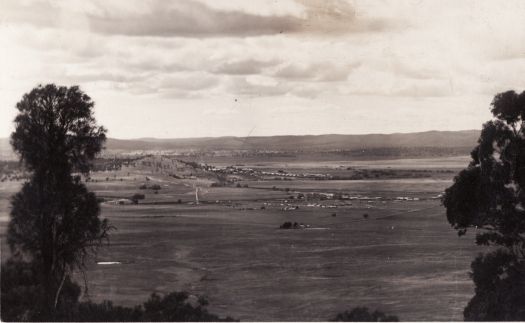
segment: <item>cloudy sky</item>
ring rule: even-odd
[[[16,113],[14,106],[24,93],[39,84],[80,85],[96,102],[95,114],[98,121],[109,129],[109,135],[116,138],[275,135],[279,134],[382,133],[442,130],[477,129],[490,118],[489,105],[494,94],[508,89],[525,90],[525,1],[455,1],[395,0],[390,1],[296,0],[181,0],[177,1],[157,0],[41,1],[1,0],[0,8],[0,137],[7,137],[13,129],[12,121]]]

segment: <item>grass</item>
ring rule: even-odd
[[[451,183],[450,179],[407,179],[359,181],[241,181],[249,188],[223,187],[212,188],[204,185],[210,182],[200,177],[200,205],[187,204],[194,199],[194,182],[152,173],[148,185],[157,184],[163,186],[158,194],[137,188],[145,182],[143,169],[137,172],[130,168],[114,173],[117,180],[89,183],[89,187],[100,196],[111,197],[145,193],[147,197],[136,205],[102,205],[102,212],[119,230],[112,232],[110,246],[101,250],[88,266],[89,296],[92,301],[111,300],[118,305],[132,305],[141,303],[153,292],[169,293],[178,289],[209,296],[210,311],[222,315],[231,315],[242,320],[303,321],[326,320],[338,313],[356,306],[365,306],[398,316],[401,320],[461,320],[463,309],[473,294],[473,286],[468,274],[470,263],[479,250],[474,244],[472,234],[460,239],[448,224],[439,200],[428,198],[438,194]],[[272,186],[293,191],[340,191],[384,197],[379,201],[355,200],[334,209],[305,206],[306,202],[288,201],[301,207],[297,210],[283,211],[281,206],[291,193],[271,190]],[[312,229],[294,230],[277,229],[285,221],[308,223]],[[19,189],[19,185],[1,183],[2,198]],[[420,201],[396,201],[391,198],[408,195],[422,197]],[[8,203],[1,202],[0,215],[7,214]],[[101,261],[119,261],[117,265],[96,265]],[[5,238],[2,242],[2,259],[6,253]],[[95,178],[105,179],[108,175],[100,172]],[[263,210],[259,208],[265,203],[272,203]],[[5,232],[5,220],[0,229]],[[403,161],[403,168],[411,165]],[[322,201],[328,205],[334,201]],[[174,203],[181,198],[182,204]]]

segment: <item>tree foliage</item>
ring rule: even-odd
[[[205,321],[234,321],[231,317],[222,318],[209,312],[205,307],[209,304],[205,298],[192,296],[185,292],[174,292],[163,296],[153,293],[145,303],[131,307],[115,305],[110,301],[104,301],[100,303],[88,302],[79,302],[81,288],[68,278],[64,284],[63,291],[60,296],[61,299],[53,317],[53,321],[90,322],[122,322]],[[1,321],[41,321],[46,311],[39,299],[45,292],[39,278],[39,268],[32,263],[9,260],[1,266]],[[192,297],[196,298],[196,301],[192,301]]]
[[[51,169],[61,169],[65,172],[76,170],[85,173],[89,171],[93,159],[101,150],[106,139],[106,128],[97,126],[93,113],[94,103],[91,98],[80,90],[78,86],[66,87],[50,84],[43,86],[39,86],[23,96],[22,100],[15,105],[19,112],[14,121],[15,129],[11,136],[11,144],[29,170],[37,172],[45,172]]]
[[[24,184],[21,191],[14,195],[12,199],[11,220],[8,225],[7,241],[11,248],[13,254],[29,255],[33,261],[42,266],[42,269],[48,268],[62,274],[67,270],[82,269],[87,256],[94,252],[107,236],[109,225],[107,219],[101,220],[99,216],[100,210],[95,194],[88,191],[77,177],[72,181],[66,181],[59,183],[46,182],[41,184],[36,177]]]
[[[45,308],[45,303],[41,301],[45,295],[45,291],[41,282],[40,275],[40,268],[32,262],[18,261],[12,259],[1,265],[1,295],[0,299],[1,303],[1,320],[5,322],[22,321],[40,321],[47,316],[48,309]],[[64,282],[58,305],[55,311],[54,319],[65,317],[76,305],[81,292],[81,288],[68,277]]]
[[[208,301],[201,296],[195,304],[190,301],[190,295],[185,292],[173,292],[163,296],[153,293],[147,301],[140,305],[129,307],[115,305],[109,301],[105,301],[101,303],[86,302],[80,303],[63,318],[69,321],[90,322],[120,322],[124,321],[133,322],[203,322],[211,321],[215,322],[224,321],[230,322],[235,320],[230,317],[222,318],[214,314],[208,312],[206,308]]]
[[[398,322],[399,318],[396,316],[386,314],[380,311],[375,310],[374,312],[370,312],[367,307],[357,307],[349,311],[345,311],[336,315],[337,316],[329,321],[342,322]]]
[[[39,319],[52,319],[55,315],[61,299],[60,295],[72,272],[79,269],[83,271],[85,258],[100,246],[110,228],[108,222],[99,218],[100,209],[94,194],[90,193],[74,172],[88,173],[93,159],[103,147],[106,130],[96,125],[92,109],[94,105],[93,101],[77,87],[58,87],[53,84],[39,86],[23,96],[22,100],[15,106],[19,112],[15,119],[15,130],[11,136],[11,144],[25,166],[32,173],[30,181],[24,184],[22,190],[13,197],[10,223],[8,224],[7,241],[14,256],[28,261],[38,269],[38,278],[41,297],[39,301],[45,311]]]
[[[464,235],[469,228],[476,228],[476,241],[478,245],[494,246],[500,249],[490,254],[478,257],[472,264],[472,277],[476,286],[476,294],[465,310],[465,318],[480,320],[503,320],[508,317],[525,319],[525,312],[518,310],[516,292],[525,298],[525,289],[515,289],[524,282],[525,230],[525,93],[518,94],[512,90],[496,95],[492,103],[492,112],[494,119],[484,124],[477,145],[472,152],[470,164],[455,177],[453,185],[446,190],[443,200],[448,221],[457,230],[459,235]],[[512,295],[504,298],[511,303],[503,304],[502,296]]]
[[[525,317],[525,299],[524,295],[525,287],[525,275],[523,264],[518,261],[515,256],[505,250],[501,249],[494,252],[479,256],[472,262],[472,278],[476,286],[475,295],[470,301],[464,311],[465,320],[470,321],[523,321]]]
[[[477,146],[471,153],[472,160],[467,168],[462,171],[455,177],[453,185],[446,190],[443,202],[447,210],[447,219],[462,236],[470,226],[483,230],[478,233],[477,242],[484,245],[497,245],[515,249],[515,253],[521,253],[525,235],[525,170],[525,126],[523,117],[525,117],[525,91],[519,95],[513,91],[497,94],[492,104],[492,112],[496,119],[484,124]]]

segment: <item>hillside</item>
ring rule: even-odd
[[[179,151],[217,151],[221,150],[230,151],[237,150],[280,151],[285,152],[289,151],[316,152],[335,151],[342,150],[346,151],[378,149],[412,149],[420,147],[429,147],[444,150],[451,149],[456,151],[460,148],[466,152],[474,147],[479,136],[479,130],[467,130],[463,131],[432,131],[413,133],[351,135],[339,135],[333,134],[321,135],[250,137],[219,137],[172,139],[143,138],[139,139],[117,139],[109,138],[106,145],[108,151],[130,152],[135,151],[156,151],[160,150]],[[0,143],[0,157],[4,159],[13,157],[8,138],[1,138]]]
[[[336,135],[332,134],[321,135],[285,136],[253,137],[227,137],[205,138],[169,139],[156,139],[150,138],[131,140],[109,139],[107,143],[107,149],[130,150],[185,150],[189,149],[198,150],[262,150],[285,151],[322,151],[368,149],[381,148],[401,148],[424,147],[449,148],[466,147],[474,147],[479,136],[479,130],[467,130],[465,131],[433,131],[413,133],[378,134],[356,135]]]

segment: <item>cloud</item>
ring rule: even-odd
[[[310,33],[319,34],[339,34],[382,31],[396,27],[390,20],[359,17],[350,3],[342,0],[296,0],[297,6],[301,8],[300,13],[290,11],[260,14],[253,10],[248,11],[226,6],[221,9],[196,1],[171,1],[155,0],[136,2],[115,2],[97,1],[84,5],[77,1],[72,5],[36,0],[27,5],[10,2],[3,16],[4,20],[13,23],[26,23],[41,27],[61,28],[65,25],[71,28],[87,28],[96,33],[112,35],[198,38],[209,37],[243,37],[269,35]],[[266,8],[261,3],[261,9]]]
[[[68,80],[72,83],[81,83],[90,82],[105,81],[119,83],[128,83],[140,81],[145,79],[144,75],[131,74],[119,72],[118,73],[112,72],[87,72],[83,73],[65,73],[64,78]]]
[[[239,114],[238,127],[247,125],[246,118],[257,124],[268,115],[289,116],[289,120],[300,120],[300,129],[310,122],[329,132],[342,119],[339,115],[353,110],[356,128],[374,122],[392,108],[401,115],[415,111],[419,122],[426,114],[447,127],[458,114],[441,116],[429,112],[424,100],[444,109],[461,108],[465,126],[480,124],[489,114],[478,117],[480,107],[486,108],[495,93],[509,89],[522,90],[525,70],[524,27],[525,3],[519,1],[502,4],[491,2],[424,1],[312,0],[226,0],[161,1],[157,0],[75,0],[61,1],[39,0],[2,0],[0,14],[0,46],[3,50],[1,55],[0,106],[14,106],[22,93],[39,83],[78,84],[96,99],[98,113],[122,115],[113,111],[128,111],[134,105],[134,121],[143,122],[145,107],[156,113],[180,109],[181,105],[196,116],[196,123],[213,122],[201,115],[203,109],[224,109],[212,115],[230,116]],[[408,129],[412,126],[385,121],[384,128]],[[288,111],[291,107],[310,107],[310,115]],[[186,119],[181,125],[194,135],[200,135]],[[12,116],[2,110],[2,119],[12,120]],[[229,122],[222,134],[234,132]],[[156,120],[167,123],[166,117],[159,114]],[[110,126],[117,128],[122,124],[120,119]],[[158,131],[156,124],[148,130]],[[268,107],[274,108],[276,113],[269,112]],[[342,108],[336,111],[334,103]],[[325,118],[324,113],[334,116]]]
[[[403,85],[398,88],[392,90],[388,95],[397,96],[403,96],[415,98],[420,97],[449,97],[455,95],[447,82],[424,82],[416,84],[409,84]]]
[[[228,83],[227,88],[228,92],[234,94],[255,97],[267,97],[285,95],[289,93],[291,89],[290,84],[277,81],[271,78],[263,77],[251,77],[237,76],[231,78]]]
[[[215,68],[212,69],[214,73],[222,74],[239,75],[244,75],[257,74],[261,73],[263,69],[279,64],[278,60],[269,60],[265,61],[253,59],[244,59],[231,61],[223,63],[219,65]]]
[[[226,12],[214,10],[204,4],[196,2],[174,2],[168,5],[163,1],[153,3],[148,12],[128,14],[124,15],[119,12],[107,12],[103,15],[89,14],[89,18],[91,29],[96,32],[106,34],[118,34],[132,36],[186,37],[206,37],[236,35],[245,36],[252,36],[270,34],[277,34],[283,31],[291,31],[295,29],[293,18],[288,16],[272,17],[259,16],[236,11]]]
[[[203,73],[193,73],[189,74],[185,73],[180,73],[173,75],[163,76],[158,84],[159,88],[174,88],[182,90],[191,91],[195,91],[210,88],[218,84],[218,78],[210,76]]]
[[[358,65],[358,64],[338,66],[328,62],[318,62],[320,63],[305,64],[289,63],[276,71],[275,76],[286,79],[314,81],[324,81],[328,82],[335,81],[341,81],[345,80],[352,69]]]

